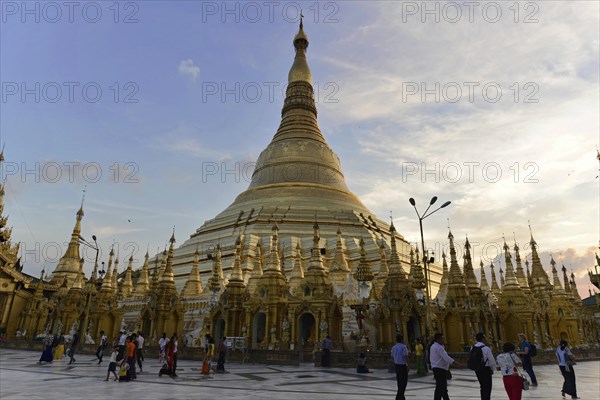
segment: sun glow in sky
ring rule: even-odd
[[[372,212],[385,220],[392,213],[397,230],[413,243],[419,239],[418,222],[407,198],[414,197],[421,211],[433,195],[453,204],[424,221],[425,240],[438,256],[447,244],[447,218],[459,244],[468,234],[476,266],[494,260],[505,236],[509,246],[518,241],[523,259],[529,255],[529,220],[546,269],[550,274],[550,256],[574,271],[581,296],[588,296],[587,269],[592,267],[600,233],[600,183],[597,154],[599,139],[599,3],[586,1],[482,2],[339,1],[279,2],[124,1],[120,2],[1,2],[0,61],[1,95],[0,142],[6,145],[2,179],[6,179],[5,211],[13,228],[13,240],[22,242],[24,272],[37,276],[43,267],[51,272],[65,249],[85,187],[83,237],[97,236],[105,258],[113,241],[123,260],[133,252],[138,267],[147,248],[153,253],[166,244],[174,225],[178,244],[226,207],[249,185],[254,162],[277,130],[288,71],[293,59],[292,39],[298,28],[300,6],[309,40],[308,59],[313,75],[321,130],[341,161],[348,186]],[[89,250],[85,270],[91,271],[94,253]]]

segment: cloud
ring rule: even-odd
[[[189,59],[185,60],[182,60],[179,65],[178,70],[181,75],[189,75],[195,83],[197,79],[200,72],[200,68],[194,64],[193,60]]]

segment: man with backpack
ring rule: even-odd
[[[532,357],[537,354],[537,348],[533,345],[528,342],[525,333],[519,333],[518,336],[520,344],[520,351],[515,352],[521,357],[523,369],[527,372],[531,379],[531,386],[538,386],[537,378],[533,370],[532,361]]]
[[[492,388],[492,376],[496,363],[494,357],[490,348],[484,343],[485,339],[485,334],[482,332],[478,332],[475,337],[477,341],[470,351],[467,365],[469,369],[475,371],[478,380],[480,384],[480,390],[481,400],[490,400]]]

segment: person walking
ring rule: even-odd
[[[99,332],[101,337],[99,345],[97,349],[96,356],[99,361],[98,362],[99,365],[102,361],[103,357],[103,353],[107,345],[107,338],[103,330]]]
[[[217,363],[217,367],[216,371],[219,372],[225,372],[225,368],[224,367],[227,349],[226,341],[226,337],[224,336],[223,336],[219,345],[218,350],[219,355],[218,358]]]
[[[161,366],[167,362],[167,360],[166,347],[170,340],[166,337],[166,333],[163,332],[162,336],[158,343],[159,347],[159,362]]]
[[[520,344],[520,351],[516,352],[521,358],[523,369],[527,372],[531,379],[531,386],[538,386],[537,378],[534,372],[532,364],[531,349],[531,344],[527,341],[525,333],[519,333],[518,336]]]
[[[44,346],[45,346],[39,361],[38,360],[38,364],[40,364],[44,362],[52,363],[53,359],[53,349],[54,337],[51,333],[47,333],[44,339]]]
[[[143,336],[141,331],[138,331],[137,338],[138,344],[138,348],[139,352],[138,355],[138,359],[141,359],[142,362],[145,361],[144,356],[144,347],[145,339]]]
[[[64,354],[64,350],[65,340],[64,335],[60,332],[58,338],[57,342],[57,346],[54,349],[53,354],[53,358],[56,360],[61,360]]]
[[[76,360],[74,357],[76,351],[79,344],[79,342],[80,336],[78,332],[75,332],[72,337],[72,338],[69,350],[69,354],[70,360],[68,364],[72,364],[76,362]]]
[[[559,367],[564,380],[561,392],[562,397],[565,397],[565,394],[570,394],[572,399],[578,399],[576,387],[576,379],[573,367],[575,358],[568,347],[568,342],[565,340],[561,340],[557,349],[556,352]]]
[[[322,343],[322,353],[321,366],[324,367],[330,367],[331,365],[331,352],[333,349],[333,344],[331,339],[330,336],[326,336]]]
[[[519,373],[518,367],[522,365],[520,358],[514,353],[516,348],[512,343],[508,342],[503,344],[503,352],[498,355],[496,362],[497,370],[502,372],[505,390],[510,400],[521,400],[523,387],[522,379]]]
[[[470,351],[469,360],[469,368],[474,370],[480,385],[480,390],[481,400],[490,400],[492,388],[492,377],[496,362],[490,348],[485,343],[485,335],[482,331],[476,334],[476,342]]]
[[[405,400],[405,392],[408,380],[408,360],[409,353],[407,348],[403,341],[403,335],[397,333],[396,338],[396,344],[391,348],[391,355],[395,368],[397,383],[397,389],[396,400]]]
[[[430,362],[436,384],[434,395],[434,400],[449,400],[449,397],[447,387],[447,383],[449,376],[451,377],[449,369],[451,364],[455,363],[457,367],[461,365],[449,356],[444,347],[444,337],[442,333],[436,333],[434,336],[433,342],[430,348]]]
[[[112,351],[110,359],[107,373],[106,378],[103,380],[108,382],[111,371],[114,375],[114,379],[116,382],[119,378],[117,374],[116,375],[117,358],[119,353],[119,349],[118,346],[113,346],[113,351]]]
[[[125,358],[125,345],[127,336],[126,336],[125,332],[121,331],[119,333],[119,340],[118,344],[119,348],[119,357],[117,358],[121,359]]]
[[[203,361],[201,368],[201,373],[204,375],[208,375],[210,372],[213,357],[214,353],[214,344],[212,338],[210,334],[205,334],[205,353]]]
[[[142,354],[143,348],[144,339],[142,337],[140,341],[140,336],[135,334],[131,334],[134,338],[134,340],[136,359],[138,365],[141,373],[143,372],[143,358]],[[142,348],[139,347],[142,346]]]
[[[427,373],[424,356],[425,356],[423,343],[422,342],[421,338],[417,338],[416,340],[415,349],[415,354],[417,371],[416,371],[418,375],[426,375]]]
[[[178,353],[178,338],[177,333],[174,333],[172,337],[171,336],[171,340],[173,344],[173,362],[172,375],[173,377],[177,377],[176,371],[177,367]]]

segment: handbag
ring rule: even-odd
[[[522,383],[522,389],[525,390],[529,390],[530,385],[528,380],[527,379],[524,375],[520,375],[520,376]]]
[[[447,380],[451,380],[452,378],[452,374],[450,370],[446,370],[446,376]]]

